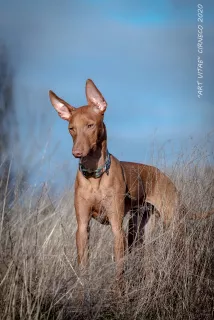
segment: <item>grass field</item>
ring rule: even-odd
[[[176,225],[172,225],[169,229],[164,232],[160,222],[144,244],[136,248],[125,257],[125,292],[123,296],[115,296],[114,287],[114,278],[115,266],[113,258],[113,244],[110,226],[99,225],[95,220],[91,224],[90,249],[90,265],[83,278],[79,279],[76,258],[76,251],[75,238],[76,226],[75,213],[73,207],[73,190],[67,191],[57,200],[51,199],[47,185],[38,193],[28,188],[21,202],[18,198],[10,208],[6,208],[4,198],[1,204],[0,249],[0,319],[119,319],[214,319],[214,217],[201,220],[191,220],[188,215],[184,218],[186,233],[180,238],[176,236]],[[210,166],[205,166],[202,158],[198,161],[183,162],[180,158],[177,163],[168,173],[182,194],[183,200],[191,212],[201,212],[206,211],[214,207],[214,169]],[[88,301],[82,306],[79,300],[79,294],[84,291]],[[126,229],[126,220],[124,225]]]

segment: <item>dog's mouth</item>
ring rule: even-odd
[[[90,151],[86,154],[84,154],[80,157],[79,158],[82,164],[83,163],[87,161],[89,157],[93,157],[93,152]]]
[[[96,153],[97,149],[97,145],[95,144],[93,144],[87,151],[85,150],[78,150],[74,149],[73,148],[72,153],[75,158],[82,160],[80,161],[83,162],[87,160],[89,156],[90,157],[94,157]]]
[[[89,160],[94,159],[98,158],[97,157],[96,152],[96,148],[93,147],[87,152],[82,153],[82,156],[80,157],[79,158],[82,164],[83,164]]]
[[[89,152],[73,151],[72,152],[73,156],[78,159],[81,159],[81,161],[85,159],[89,156],[93,156],[93,153],[90,149]]]

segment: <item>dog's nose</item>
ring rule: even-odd
[[[81,158],[82,156],[82,152],[79,150],[72,150],[72,152],[73,156],[77,158]]]

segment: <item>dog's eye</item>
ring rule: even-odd
[[[95,125],[93,124],[88,124],[87,127],[89,128],[91,128]]]

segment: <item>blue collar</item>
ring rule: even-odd
[[[111,163],[110,153],[109,153],[107,149],[107,154],[105,163],[102,167],[98,168],[95,170],[88,169],[84,167],[84,166],[80,161],[79,164],[79,169],[81,173],[82,173],[85,178],[89,178],[91,177],[96,178],[100,178],[104,172],[106,172],[108,176]]]

